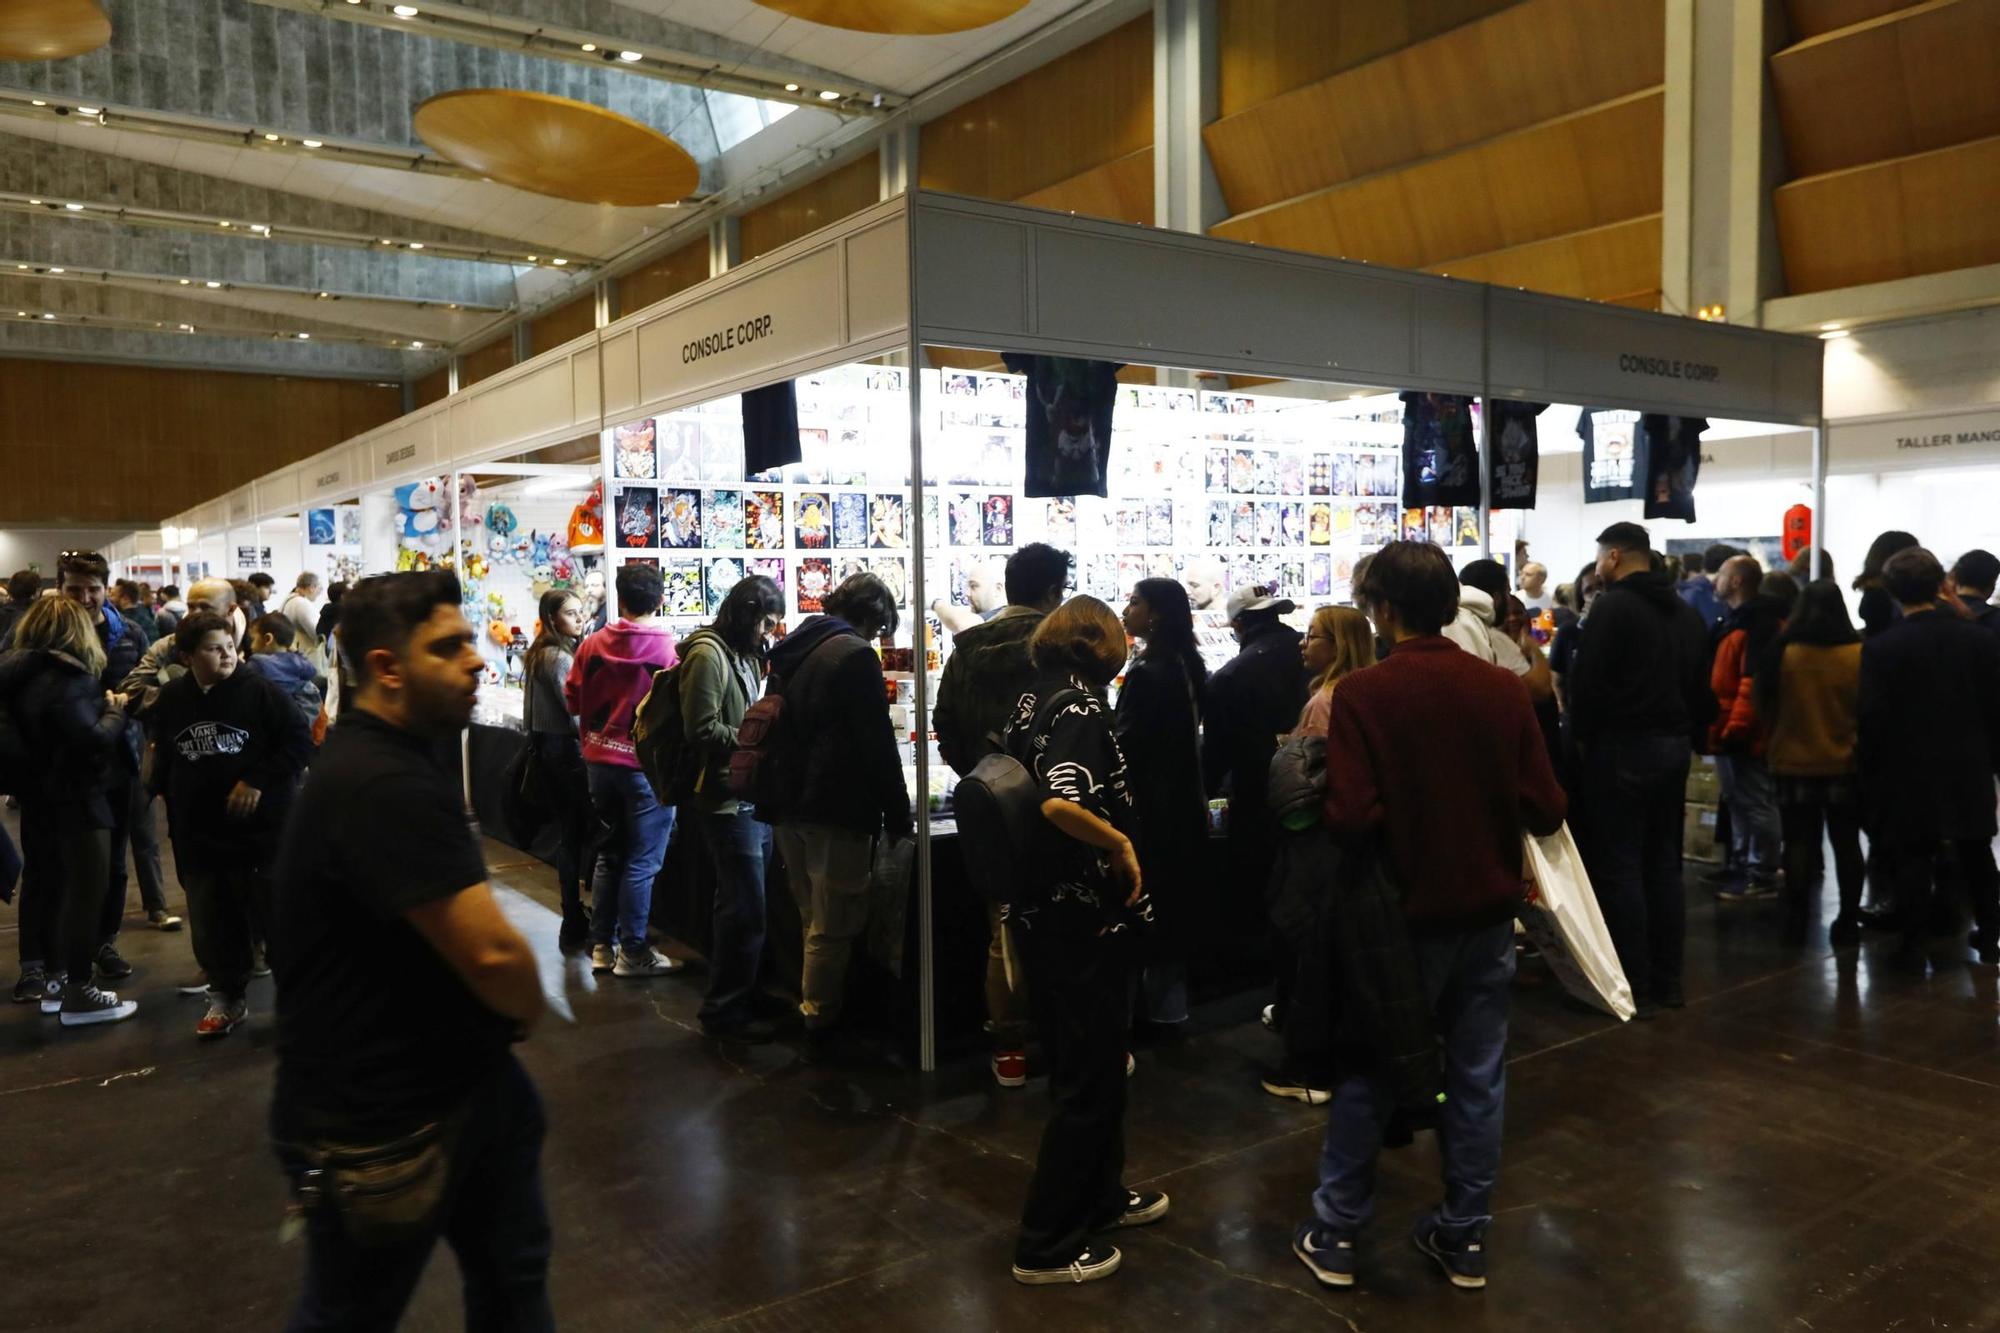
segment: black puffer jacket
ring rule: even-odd
[[[908,836],[913,822],[895,734],[889,722],[883,669],[874,648],[845,621],[831,615],[810,618],[771,650],[768,692],[785,698],[782,766],[793,794],[785,807],[774,811],[760,806],[758,816],[774,823],[820,823],[871,835]]]
[[[1708,632],[1698,613],[1679,597],[1674,585],[1663,572],[1631,574],[1608,587],[1591,607],[1587,633],[1564,680],[1570,696],[1569,721],[1573,737],[1582,745],[1604,736],[1686,736],[1693,740],[1703,737],[1717,710],[1709,679],[1711,653]]]
[[[36,753],[45,759],[33,788],[22,796],[26,804],[45,803],[44,810],[62,829],[108,829],[115,825],[108,793],[124,751],[128,721],[122,709],[107,707],[101,682],[78,660],[66,654],[32,650],[11,650],[0,656],[0,700],[14,712]]]

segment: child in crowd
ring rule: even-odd
[[[271,612],[255,620],[249,628],[249,655],[245,660],[246,666],[278,687],[300,712],[309,729],[317,719],[322,700],[315,669],[309,659],[293,649],[297,631],[291,619],[281,612]]]

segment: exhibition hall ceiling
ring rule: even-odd
[[[1106,0],[1032,0],[975,31],[911,37],[835,29],[747,0],[182,0],[34,0],[49,34],[0,26],[8,51],[77,50],[93,10],[109,19],[109,40],[63,58],[0,60],[0,352],[401,379],[433,370],[447,344],[463,348],[503,329],[514,314],[582,294],[602,267],[697,222],[704,200],[771,186],[780,175],[812,167],[865,124],[1049,24]],[[442,94],[477,88],[561,98],[606,109],[673,142],[685,155],[673,198],[641,204],[589,203],[590,187],[570,185],[570,199],[501,183],[444,156],[417,131],[416,108]],[[609,163],[603,198],[649,198]]]

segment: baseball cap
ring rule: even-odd
[[[1268,611],[1274,611],[1282,615],[1296,611],[1296,605],[1292,600],[1275,595],[1274,591],[1270,586],[1261,584],[1240,588],[1230,594],[1226,603],[1226,617],[1232,623],[1244,614]]]

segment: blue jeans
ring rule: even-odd
[[[556,1328],[545,1285],[553,1238],[539,1176],[545,1122],[538,1092],[511,1053],[493,1082],[476,1094],[453,1148],[452,1176],[433,1232],[403,1241],[365,1247],[348,1238],[337,1216],[324,1207],[307,1216],[307,1252],[303,1291],[287,1326],[288,1332],[395,1328],[414,1291],[440,1235],[450,1243],[460,1266],[467,1329],[501,1329],[526,1333]],[[295,1188],[306,1162],[281,1145],[279,1158]]]
[[[644,773],[637,769],[592,762],[589,766],[589,786],[598,817],[609,831],[603,845],[597,891],[605,900],[593,903],[591,938],[593,945],[617,944],[636,953],[645,947],[653,889],[673,827],[675,812],[672,806],[660,806]]]
[[[1446,1097],[1437,1129],[1444,1181],[1444,1200],[1435,1217],[1445,1241],[1453,1244],[1482,1235],[1491,1220],[1491,1200],[1499,1165],[1503,1123],[1509,990],[1515,967],[1513,925],[1510,921],[1472,931],[1414,939],[1420,974],[1439,1025],[1443,1047]],[[1386,1084],[1370,1072],[1346,1076],[1334,1090],[1320,1164],[1320,1184],[1312,1199],[1321,1223],[1347,1236],[1356,1233],[1372,1216],[1377,1156],[1394,1100]]]
[[[1716,761],[1722,789],[1722,800],[1729,806],[1734,860],[1754,883],[1767,883],[1775,879],[1780,863],[1780,819],[1772,773],[1764,760],[1745,756],[1718,755]]]
[[[759,822],[747,803],[734,814],[703,815],[706,848],[715,878],[709,988],[698,1017],[706,1025],[727,1025],[749,1020],[766,934],[765,876],[773,839],[770,826]]]

